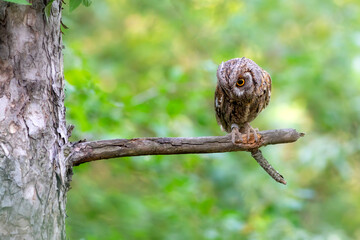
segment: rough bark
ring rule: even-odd
[[[65,121],[63,68],[62,61],[62,38],[60,30],[61,2],[54,0],[52,7],[51,15],[47,21],[44,14],[45,1],[32,1],[32,6],[26,6],[0,1],[0,239],[65,239],[65,212],[67,185],[68,181],[64,157],[61,150],[63,145],[67,143],[67,137]]]

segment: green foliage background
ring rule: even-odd
[[[72,141],[85,138],[89,140],[159,136],[191,136],[222,135],[214,117],[213,94],[216,83],[216,69],[218,64],[231,58],[246,56],[254,60],[271,74],[273,81],[272,99],[270,105],[251,125],[260,129],[295,128],[306,133],[306,137],[295,143],[266,147],[262,152],[286,178],[288,185],[282,186],[271,179],[246,152],[219,154],[142,157],[115,159],[84,164],[76,168],[68,198],[67,219],[67,234],[70,239],[314,239],[360,239],[360,125],[360,3],[356,0],[313,1],[260,0],[236,1],[203,0],[171,1],[137,0],[131,1],[103,0],[94,2],[89,8],[79,7],[70,14],[65,8],[63,21],[70,29],[64,30],[67,121],[75,126]]]

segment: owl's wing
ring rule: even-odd
[[[218,84],[215,91],[214,105],[216,114],[216,118],[218,125],[220,125],[222,131],[225,131],[226,127],[226,124],[223,118],[224,114],[223,112],[224,110],[224,100],[225,94]]]
[[[259,85],[256,89],[255,95],[256,93],[256,99],[258,102],[257,114],[258,114],[269,104],[271,93],[271,78],[269,74],[264,70],[262,70],[261,77],[261,81],[259,81]]]
[[[271,87],[272,81],[270,75],[264,69],[263,71],[263,83],[262,81],[263,88],[264,100],[265,104],[264,108],[268,105],[270,100],[271,94]]]

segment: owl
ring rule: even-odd
[[[270,75],[253,61],[244,57],[229,60],[220,64],[217,71],[217,85],[215,93],[215,104],[216,118],[218,123],[224,131],[231,133],[232,142],[235,144],[244,142],[241,134],[247,134],[247,141],[249,141],[251,132],[254,134],[254,138],[257,143],[258,140],[257,129],[252,128],[250,124],[269,103],[271,94],[271,79]]]

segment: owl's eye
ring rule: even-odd
[[[245,84],[245,80],[241,78],[237,80],[236,85],[238,87],[240,87],[244,85]]]

